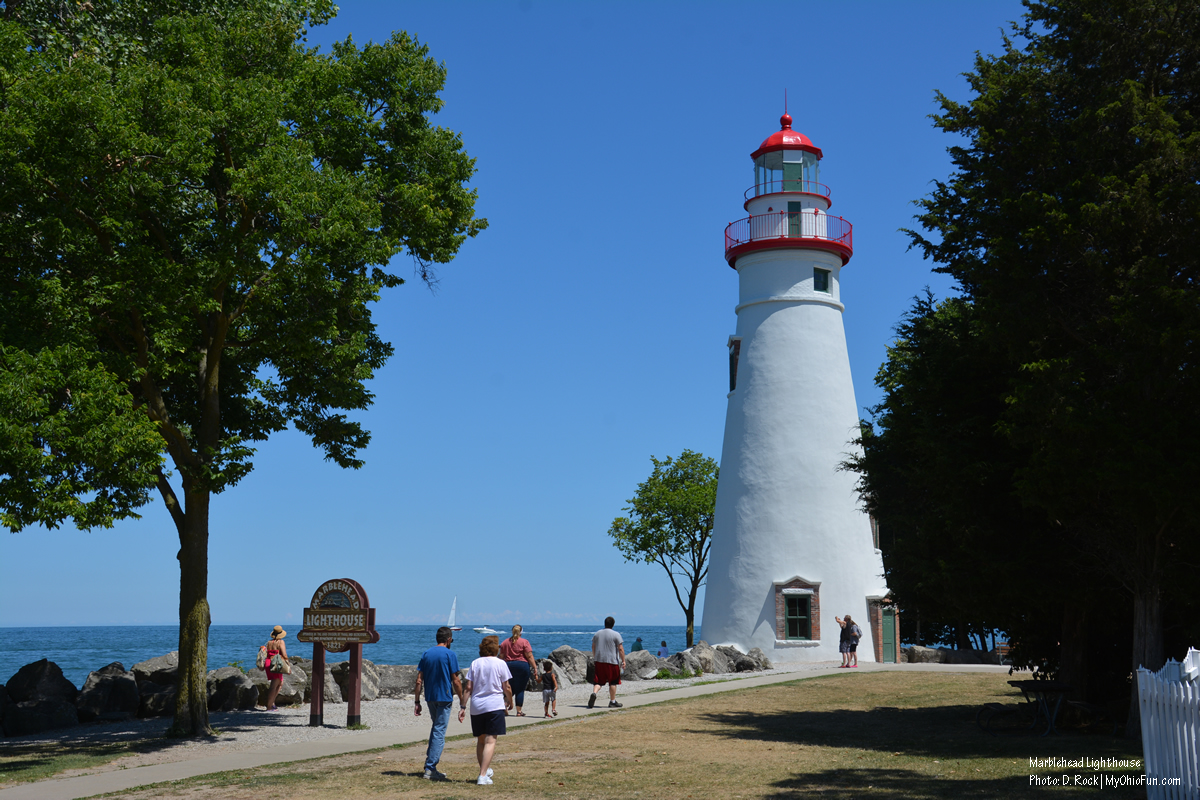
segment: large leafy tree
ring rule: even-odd
[[[1198,515],[1192,497],[1200,475],[1197,362],[1200,339],[1200,105],[1200,5],[1162,0],[1028,0],[1024,24],[997,57],[980,57],[967,77],[976,97],[961,105],[942,96],[938,126],[964,140],[951,150],[956,172],[923,201],[920,221],[930,236],[914,235],[917,246],[957,281],[975,306],[986,342],[1013,363],[1000,429],[1024,455],[1015,480],[1022,499],[1085,540],[1086,548],[1099,556],[1111,591],[1126,592],[1133,606],[1132,667],[1158,668],[1164,661],[1163,612],[1166,597],[1195,606],[1183,588],[1196,565]],[[1129,732],[1137,730],[1136,696],[1132,697]]]
[[[693,646],[695,609],[697,595],[707,576],[719,468],[715,460],[686,449],[677,458],[651,459],[654,468],[647,480],[638,484],[635,495],[624,510],[629,516],[616,517],[610,527],[609,535],[626,560],[660,565],[668,575],[678,602],[685,613],[687,647]]]
[[[910,620],[918,618],[924,631],[951,634],[965,647],[968,631],[1005,630],[1018,642],[1013,656],[1025,663],[1070,665],[1059,674],[1085,695],[1079,624],[1098,574],[1061,528],[1021,501],[1015,477],[1023,459],[999,426],[1014,365],[984,342],[974,304],[962,297],[937,302],[926,292],[897,326],[896,337],[875,380],[885,396],[863,429],[861,454],[847,464],[860,475],[860,489],[868,509],[879,522],[888,584]],[[1047,650],[1061,640],[1063,653]]]
[[[456,133],[431,125],[446,71],[405,33],[361,48],[347,39],[323,54],[304,46],[305,25],[325,22],[336,9],[326,0],[94,1],[83,4],[8,0],[0,20],[0,518],[13,531],[31,525],[109,526],[159,495],[174,522],[180,542],[180,669],[174,735],[209,733],[206,703],[209,513],[212,497],[232,487],[251,470],[255,444],[293,425],[338,466],[357,468],[370,434],[347,415],[373,402],[366,384],[393,351],[377,334],[370,308],[383,289],[403,282],[388,265],[406,253],[426,280],[487,222],[474,217],[475,193],[464,186],[475,170]]]

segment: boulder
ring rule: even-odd
[[[7,690],[3,685],[0,685],[0,733],[3,733],[3,721],[8,710],[13,704],[13,702],[8,695]]]
[[[747,655],[758,663],[760,669],[765,670],[769,670],[773,669],[773,666],[769,659],[761,648],[756,647],[751,649]]]
[[[77,710],[73,703],[61,698],[51,698],[18,702],[9,707],[5,713],[3,725],[6,736],[20,736],[36,734],[51,730],[75,726],[79,721]]]
[[[690,649],[700,665],[703,672],[713,674],[722,674],[730,671],[728,657],[722,652],[710,646],[707,642],[702,640]]]
[[[702,667],[699,660],[690,650],[686,650],[675,653],[665,660],[669,669],[678,674],[685,670],[694,675],[702,671]]]
[[[622,675],[622,680],[632,681],[653,679],[657,674],[658,669],[656,656],[645,650],[628,653],[626,657],[626,665]]]
[[[76,699],[75,703],[80,721],[92,721],[96,720],[113,721],[131,719],[137,715],[140,703],[139,690],[133,673],[126,670],[121,662],[113,662],[100,670],[91,672]]]
[[[174,651],[165,655],[134,664],[131,669],[140,688],[142,684],[148,682],[163,686],[176,686],[179,662],[178,651]]]
[[[29,701],[61,700],[73,705],[79,691],[70,681],[66,679],[57,664],[46,659],[38,661],[24,666],[10,678],[6,686],[10,699],[18,704]]]
[[[939,649],[925,647],[917,645],[910,646],[912,647],[902,649],[906,657],[907,663],[940,663],[941,655]]]
[[[570,683],[575,684],[586,683],[588,667],[592,660],[590,653],[586,653],[566,645],[563,645],[551,652],[548,657],[561,668]]]
[[[365,701],[372,701],[378,698],[380,687],[380,679],[379,674],[373,663],[366,659],[362,659],[360,700]],[[347,661],[336,664],[332,667],[332,674],[334,679],[340,687],[342,696],[344,700],[350,696],[348,689],[350,673],[350,663]]]
[[[941,663],[952,664],[1000,664],[998,653],[971,649],[960,650],[946,649],[941,649]]]
[[[757,671],[761,669],[757,661],[733,646],[718,646],[717,651],[726,656],[728,663],[728,671],[733,672],[740,672]]]
[[[275,702],[277,706],[299,704],[304,702],[308,680],[308,675],[304,670],[293,663],[292,673],[283,676],[280,689]],[[246,673],[246,677],[254,684],[258,691],[257,704],[265,706],[269,693],[269,682],[264,670],[253,668]]]
[[[162,716],[172,716],[175,710],[177,691],[177,687],[173,685],[166,685],[147,680],[138,685],[139,699],[138,716],[144,718]]]
[[[323,701],[327,703],[344,703],[340,688],[333,676],[330,665],[326,665],[324,669]],[[311,697],[314,680],[314,675],[310,672],[304,693],[303,702],[307,703],[311,702]]]
[[[249,676],[236,667],[227,666],[209,672],[207,678],[207,703],[209,712],[255,709],[258,699],[258,688]]]
[[[311,682],[313,674],[312,661],[311,659],[300,657],[294,657],[289,659],[289,663],[294,667],[300,667],[306,676],[305,695],[307,696],[311,689]],[[328,662],[325,668],[329,669]]]
[[[379,687],[378,696],[382,698],[393,698],[400,699],[413,695],[417,676],[417,667],[409,665],[377,665],[375,668],[379,677]]]

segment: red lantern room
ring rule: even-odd
[[[780,119],[781,129],[769,136],[751,156],[754,163],[754,185],[746,190],[744,207],[750,216],[732,223],[725,230],[726,260],[735,270],[737,258],[745,253],[768,248],[812,248],[832,251],[840,255],[844,266],[853,254],[851,223],[827,213],[831,205],[830,189],[819,181],[820,161],[824,154],[806,135],[792,129],[792,117],[786,113]]]

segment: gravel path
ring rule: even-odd
[[[169,718],[135,720],[119,723],[93,724],[40,735],[0,740],[0,753],[9,748],[32,743],[58,743],[64,746],[85,746],[119,742],[139,742],[138,752],[112,762],[106,767],[88,769],[88,773],[193,759],[241,751],[258,751],[281,745],[355,735],[360,732],[345,729],[347,703],[326,703],[324,710],[325,726],[309,727],[309,704],[283,707],[273,713],[262,710],[210,714],[210,722],[219,733],[215,740],[173,740],[162,737],[171,722]],[[411,696],[407,699],[381,699],[361,703],[361,722],[372,730],[429,729],[428,710],[420,717],[414,716]],[[635,681],[623,683],[618,690],[618,702],[623,695],[638,694],[653,689],[676,688],[700,682],[720,682],[767,674],[798,673],[827,669],[831,662],[799,664],[783,664],[770,671],[723,675],[709,675],[691,679]],[[557,696],[559,706],[584,706],[591,692],[589,684],[560,686]],[[525,714],[535,718],[543,716],[541,692],[526,692]],[[469,719],[460,725],[454,712],[447,734],[452,736],[470,732]],[[603,689],[596,705],[607,705],[607,689]]]

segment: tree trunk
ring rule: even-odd
[[[1087,688],[1087,665],[1085,656],[1086,642],[1086,605],[1079,602],[1068,602],[1063,612],[1062,631],[1060,642],[1060,663],[1058,680],[1073,687],[1068,698],[1076,700],[1085,700]]]
[[[694,583],[689,598],[688,606],[685,610],[686,624],[686,647],[689,648],[693,647],[695,607],[697,591],[697,587]]]
[[[964,622],[959,622],[955,627],[956,638],[955,645],[957,650],[967,650],[972,649],[970,641],[968,637],[968,625]]]
[[[1164,651],[1162,621],[1162,598],[1161,587],[1157,581],[1149,581],[1135,587],[1133,602],[1133,644],[1131,698],[1125,734],[1127,738],[1141,738],[1140,709],[1137,688],[1137,671],[1140,666],[1157,672],[1164,664]]]
[[[187,492],[186,511],[180,533],[180,548],[178,556],[180,564],[179,648],[178,691],[174,720],[167,736],[181,737],[213,734],[207,710],[207,638],[211,619],[207,596],[207,567],[209,510],[210,493],[206,490]]]

